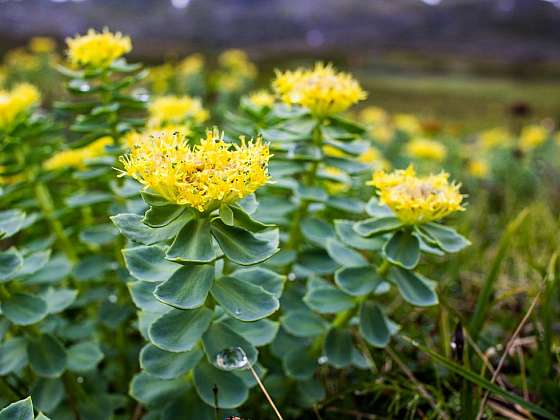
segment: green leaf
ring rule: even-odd
[[[430,223],[418,226],[418,230],[419,230],[430,238],[444,251],[452,253],[458,252],[471,244],[466,238],[459,234],[454,229],[435,223]]]
[[[35,417],[35,420],[50,420],[50,418],[45,415],[41,412]]]
[[[240,268],[233,272],[230,276],[243,281],[259,286],[279,299],[281,297],[284,286],[285,277],[273,271],[259,267],[250,267],[246,268]]]
[[[66,205],[71,208],[75,208],[97,204],[111,201],[113,197],[111,194],[105,192],[97,191],[91,191],[87,192],[80,192],[75,194],[71,196],[66,199]]]
[[[526,400],[522,397],[506,390],[474,372],[459,365],[447,359],[447,358],[411,339],[404,337],[408,342],[427,354],[438,363],[453,372],[457,374],[476,385],[481,387],[513,404],[517,404],[522,407],[531,412],[547,419],[558,420],[557,416],[545,409]]]
[[[310,250],[306,250],[299,253],[298,265],[311,274],[329,274],[333,272],[338,268],[338,264],[330,257],[326,251],[319,249],[314,249]]]
[[[395,217],[395,216],[392,210],[387,206],[380,203],[378,197],[372,197],[369,201],[366,206],[366,210],[367,214],[375,218]]]
[[[361,305],[360,312],[360,333],[368,343],[375,347],[384,348],[389,342],[391,336],[398,330],[397,326],[388,319],[383,312],[380,307],[372,302],[365,302]]]
[[[67,365],[68,369],[75,372],[87,372],[95,369],[104,356],[97,342],[93,341],[87,341],[85,342],[77,343],[70,347],[67,352],[68,356]]]
[[[171,203],[160,195],[152,191],[147,190],[143,190],[139,193],[144,201],[148,206],[153,207],[167,206]]]
[[[31,325],[43,319],[48,313],[47,303],[42,299],[36,296],[24,293],[17,292],[12,294],[9,298],[2,301],[0,305],[3,315],[16,325]]]
[[[328,194],[323,188],[319,187],[312,187],[306,186],[299,184],[296,191],[298,198],[303,201],[314,202],[325,202],[328,198]]]
[[[261,222],[255,219],[244,209],[240,205],[240,203],[235,204],[237,205],[230,206],[232,213],[232,225],[243,229],[253,233],[263,232],[274,227],[274,225]]]
[[[47,310],[49,314],[59,313],[63,311],[71,305],[76,299],[78,293],[76,290],[68,289],[64,288],[56,289],[49,287],[46,292],[42,297],[47,304]]]
[[[17,277],[28,276],[37,272],[46,266],[49,261],[51,252],[49,249],[45,251],[40,251],[29,254],[24,258],[23,265],[17,273]]]
[[[63,383],[59,378],[39,378],[31,390],[31,396],[36,410],[41,410],[47,412],[53,411],[59,404],[65,396],[65,391]]]
[[[152,323],[149,329],[149,335],[153,344],[162,349],[172,352],[183,352],[192,349],[207,329],[210,324],[213,315],[211,310],[205,307],[191,310],[182,310],[174,309],[164,314]]]
[[[355,214],[359,214],[363,213],[365,207],[363,202],[359,200],[350,197],[336,196],[331,196],[325,203],[325,205],[331,208],[342,211]]]
[[[367,237],[378,235],[396,230],[403,226],[402,222],[398,218],[394,217],[385,217],[381,218],[377,218],[367,219],[363,221],[359,222],[354,225],[354,229],[358,234],[362,236]]]
[[[244,338],[254,346],[263,346],[272,342],[276,336],[279,326],[278,322],[272,321],[267,319],[263,319],[252,322],[245,322],[237,320],[238,319],[228,317],[221,322],[225,325]]]
[[[315,288],[309,288],[303,299],[304,301],[310,308],[319,313],[335,313],[352,308],[355,304],[354,299],[350,296],[337,289],[337,288],[329,285],[326,285]]]
[[[381,237],[365,238],[359,235],[353,228],[355,222],[348,220],[335,220],[335,229],[339,238],[347,245],[360,250],[377,251],[381,249],[385,241]]]
[[[325,340],[324,350],[329,364],[339,369],[349,366],[352,361],[352,352],[350,350],[353,346],[352,335],[349,329],[341,328],[332,328],[328,333]]]
[[[158,285],[158,283],[151,283],[139,281],[127,283],[133,302],[139,308],[146,311],[157,313],[162,313],[171,310],[171,307],[161,302],[155,297],[153,293]]]
[[[218,219],[212,221],[211,228],[212,234],[228,259],[235,263],[242,265],[252,265],[264,261],[274,255],[278,250],[278,229],[266,233],[254,235],[243,229],[232,226],[228,226]]]
[[[85,229],[81,231],[79,235],[80,241],[86,244],[93,245],[99,245],[99,246],[107,244],[113,241],[118,234],[118,232],[113,225],[109,224],[100,224],[102,225],[93,226]]]
[[[389,272],[389,279],[397,285],[401,294],[406,301],[414,305],[423,307],[438,304],[438,298],[433,288],[425,278],[419,274],[411,271],[405,270],[399,267],[392,267]]]
[[[25,224],[26,214],[20,210],[14,209],[16,210],[8,210],[0,212],[0,238],[7,238],[12,236],[22,229]]]
[[[241,336],[231,329],[225,324],[221,322],[214,322],[204,334],[202,338],[203,347],[209,362],[219,368],[221,367],[217,364],[217,355],[225,350],[237,347],[242,348],[251,366],[257,362],[258,353],[255,347]]]
[[[149,226],[154,228],[158,228],[166,226],[182,215],[188,209],[184,206],[168,205],[166,206],[150,207],[146,212],[144,216],[143,223]]]
[[[154,294],[161,302],[180,309],[192,309],[203,305],[210,289],[214,278],[214,267],[211,265],[204,264],[200,265],[193,265],[183,266],[177,271],[167,280],[156,287]]]
[[[308,217],[303,219],[300,224],[302,233],[305,238],[311,243],[324,249],[327,240],[335,237],[335,232],[332,226],[328,223],[319,219],[315,218]]]
[[[12,372],[16,372],[28,364],[27,349],[27,340],[22,337],[15,337],[0,344],[0,375],[4,376]]]
[[[0,253],[0,283],[10,280],[16,276],[18,272],[21,268],[23,264],[23,259],[19,252],[13,248],[6,251]]]
[[[334,238],[329,238],[326,243],[326,248],[328,253],[331,258],[339,264],[346,267],[357,267],[364,266],[368,264],[366,259],[359,253],[348,247]]]
[[[303,348],[299,348],[291,349],[282,359],[284,371],[288,377],[301,381],[312,378],[318,365],[316,357],[310,355],[307,348]]]
[[[420,259],[420,244],[418,238],[408,231],[397,231],[383,247],[383,253],[390,262],[409,270],[415,268]]]
[[[51,334],[44,334],[37,337],[29,338],[27,348],[28,356],[31,367],[39,376],[48,377],[58,377],[63,373],[66,367],[67,357],[66,351],[60,341]]]
[[[209,220],[202,218],[194,219],[187,223],[181,230],[167,251],[166,258],[173,261],[184,262],[207,263],[213,261],[222,255],[220,248],[212,236]]]
[[[276,297],[261,287],[233,277],[222,277],[215,280],[211,290],[211,294],[227,313],[236,318],[243,321],[254,321],[266,317],[276,311],[279,307],[279,302]]]
[[[130,384],[130,395],[138,401],[147,405],[164,405],[178,396],[184,396],[190,387],[190,383],[185,377],[169,380],[160,379],[145,372],[141,372],[134,376]]]
[[[194,382],[195,388],[198,394],[203,401],[210,406],[215,407],[215,398],[214,389],[217,388],[217,404],[219,408],[224,409],[237,407],[244,403],[248,396],[248,390],[242,379],[232,373],[218,369],[206,361],[201,361],[194,370]]]
[[[149,246],[139,246],[122,250],[126,266],[132,276],[139,280],[149,282],[160,282],[168,279],[182,266],[171,262],[165,259],[165,250],[161,247],[153,244]]]
[[[220,206],[219,211],[220,218],[224,224],[228,225],[229,226],[233,226],[234,224],[234,217],[233,212],[230,206],[229,207],[226,203],[222,203]]]
[[[375,290],[383,280],[372,266],[364,266],[362,267],[343,267],[335,272],[335,282],[340,288],[344,292],[352,296],[361,296],[366,295]]]
[[[174,379],[186,373],[196,366],[204,354],[198,346],[188,351],[184,352],[171,352],[165,351],[151,344],[147,344],[142,349],[140,353],[140,366],[148,373],[156,377],[163,379]]]
[[[297,382],[297,390],[296,397],[298,404],[304,407],[310,408],[324,400],[326,396],[326,393],[321,381],[315,378],[313,378],[306,380]]]
[[[185,212],[182,216],[174,220],[164,227],[156,228],[152,228],[146,225],[142,221],[143,217],[139,215],[126,213],[112,216],[111,219],[121,233],[131,240],[146,245],[150,245],[167,240],[172,237],[176,236],[182,227],[190,220],[189,213]]]
[[[33,407],[31,397],[27,397],[26,399],[15,402],[0,411],[0,420],[34,420]]]
[[[327,330],[328,324],[322,317],[309,310],[297,310],[288,312],[280,318],[281,324],[286,331],[291,334],[298,337],[313,337],[322,334]]]

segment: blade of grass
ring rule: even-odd
[[[405,340],[420,350],[427,354],[443,366],[473,383],[512,403],[517,404],[531,412],[539,415],[547,419],[556,420],[560,420],[559,417],[545,409],[525,400],[519,396],[503,389],[490,381],[474,372],[468,370],[453,362],[436,352],[426,347],[414,340],[405,336],[400,336]]]
[[[524,222],[529,213],[529,209],[526,208],[518,214],[518,216],[511,222],[508,225],[505,232],[500,240],[498,251],[494,259],[490,270],[484,280],[483,286],[476,303],[475,309],[469,325],[470,334],[474,341],[477,341],[480,332],[484,323],[489,306],[494,285],[499,274],[501,265],[507,253],[511,239]]]

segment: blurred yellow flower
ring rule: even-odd
[[[511,140],[511,136],[507,129],[500,127],[489,129],[484,131],[479,134],[478,139],[482,147],[488,150],[500,147],[509,145]]]
[[[248,79],[254,79],[257,74],[257,68],[249,59],[248,55],[244,51],[237,49],[231,49],[223,52],[219,55],[218,60],[219,65],[224,68],[228,72],[237,74]]]
[[[33,71],[37,70],[40,66],[40,62],[39,58],[35,55],[29,53],[25,50],[21,48],[17,48],[11,50],[7,52],[4,58],[4,62],[8,68],[20,69],[24,71]]]
[[[410,157],[418,159],[433,160],[431,161],[442,162],[446,157],[447,153],[447,149],[442,143],[425,138],[414,138],[406,144],[405,149],[406,154]]]
[[[370,133],[372,139],[382,144],[386,144],[390,142],[394,137],[395,133],[393,128],[388,125],[379,125],[371,128]]]
[[[56,44],[55,40],[49,37],[40,36],[36,37],[32,37],[29,43],[29,48],[33,53],[42,54],[53,52],[56,48]]]
[[[163,94],[167,92],[169,88],[170,82],[173,78],[175,74],[175,70],[172,65],[168,63],[166,63],[150,68],[150,70],[148,78],[151,84],[152,91],[156,94]]]
[[[272,94],[265,90],[260,90],[250,94],[248,97],[248,101],[253,105],[258,108],[265,107],[271,107],[274,103],[275,99]]]
[[[523,128],[521,132],[520,137],[519,145],[520,149],[526,152],[535,149],[546,141],[549,135],[548,130],[542,126],[538,125],[530,125]]]
[[[468,173],[472,176],[476,178],[484,178],[488,176],[490,169],[488,164],[485,160],[479,159],[473,159],[468,161],[467,167]]]
[[[89,29],[87,35],[78,35],[74,38],[67,38],[66,41],[68,48],[67,52],[70,62],[74,65],[84,67],[96,67],[103,68],[109,66],[112,62],[131,51],[132,45],[130,38],[118,32],[113,34],[106,28],[101,32],[97,32],[93,29]]]
[[[361,163],[363,163],[374,167],[386,169],[390,167],[390,163],[384,158],[382,154],[377,148],[370,146],[359,156],[357,160]]]
[[[422,129],[421,123],[416,116],[409,114],[396,114],[393,118],[393,122],[395,127],[399,130],[404,132],[409,135],[413,135],[421,133]]]
[[[410,165],[406,170],[398,170],[388,173],[384,171],[376,171],[368,184],[377,188],[378,195],[381,203],[387,205],[403,223],[413,225],[439,220],[454,212],[465,210],[462,206],[463,195],[459,192],[460,184],[449,182],[449,174],[442,172],[436,175],[432,174],[426,177],[417,177],[414,167]]]
[[[339,149],[333,146],[329,145],[324,145],[322,148],[324,155],[332,157],[342,157],[340,158],[349,157],[346,153]]]
[[[367,94],[362,89],[357,81],[349,74],[336,71],[333,66],[329,64],[317,63],[313,69],[298,69],[294,71],[276,72],[276,77],[272,84],[274,90],[281,100],[287,104],[303,106],[308,109],[316,116],[323,117],[342,112],[354,104],[366,98]]]
[[[40,99],[40,93],[33,85],[26,83],[17,84],[11,91],[0,90],[0,130],[7,130],[16,119],[20,115],[39,103]]]
[[[121,175],[127,175],[133,177],[145,186],[174,204],[191,206],[201,212],[214,209],[219,203],[231,203],[252,193],[269,180],[268,172],[269,148],[260,138],[246,142],[242,137],[239,145],[224,142],[223,135],[215,129],[207,132],[207,136],[197,145],[189,146],[182,136],[165,132],[151,138],[151,141],[142,141],[132,148],[130,154],[120,158],[125,168]]]
[[[104,155],[106,146],[113,144],[113,139],[107,135],[94,141],[88,145],[80,148],[64,150],[57,153],[43,163],[43,169],[51,171],[72,167],[77,169],[81,169],[85,168],[87,164],[87,160],[96,158]]]
[[[204,63],[204,58],[202,54],[198,53],[194,53],[186,57],[179,63],[178,68],[179,71],[182,75],[187,76],[200,73],[203,71]]]
[[[376,125],[387,124],[389,117],[386,111],[380,107],[372,106],[368,106],[359,113],[359,117],[360,121],[366,124],[371,124]]]
[[[209,118],[209,112],[203,107],[200,99],[188,96],[175,96],[169,95],[157,98],[148,106],[149,116],[148,127],[161,127],[170,124],[182,124],[190,120],[201,124]]]

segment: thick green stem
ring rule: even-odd
[[[44,216],[50,224],[51,228],[55,235],[58,243],[70,261],[75,262],[77,261],[77,256],[71,243],[65,232],[63,227],[59,220],[55,217],[54,212],[55,210],[51,194],[45,184],[38,182],[35,186],[35,195]]]

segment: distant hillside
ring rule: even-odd
[[[484,58],[497,58],[507,61],[560,59],[560,9],[551,2],[540,0],[442,0],[438,6],[430,6],[418,0],[193,0],[174,0],[175,5],[188,4],[185,8],[175,8],[169,0],[73,0],[0,0],[0,45],[4,47],[24,42],[31,35],[48,34],[61,39],[91,27],[117,29],[132,35],[136,55],[155,59],[171,53],[181,54],[196,50],[216,50],[234,46],[246,48],[262,57],[274,54],[298,53],[310,50],[357,54],[371,50],[405,49]]]

